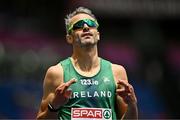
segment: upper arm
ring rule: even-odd
[[[117,83],[116,81],[120,79],[120,80],[124,80],[128,82],[128,79],[126,71],[124,67],[120,65],[114,64],[112,64],[112,69],[116,85],[117,89],[118,88]],[[122,118],[122,117],[125,113],[127,109],[127,106],[123,100],[120,96],[116,96],[116,104],[115,104],[117,116],[119,119]]]
[[[55,93],[55,89],[61,84],[62,84],[63,80],[63,72],[62,68],[59,64],[54,66],[53,66],[48,69],[45,76],[43,84],[43,95],[42,100],[40,106],[38,115],[43,114],[43,112],[45,112],[47,108],[48,103],[54,98]]]
[[[56,87],[58,87],[63,81],[63,71],[61,66],[59,65],[55,65],[57,66],[53,66],[48,69],[46,73],[43,85],[43,99],[47,98],[49,94],[49,93],[53,92],[54,94]]]

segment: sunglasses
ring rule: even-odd
[[[98,25],[97,21],[89,19],[84,19],[80,20],[75,23],[71,25],[70,26],[68,29],[68,33],[69,33],[75,30],[82,29],[84,28],[84,24],[88,25],[88,27],[93,28],[98,28],[99,24]]]

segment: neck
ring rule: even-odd
[[[100,62],[99,61],[97,50],[97,46],[92,46],[94,47],[87,48],[83,48],[77,49],[77,48],[73,50],[72,60],[75,67],[83,71],[90,71],[95,68],[99,67]]]

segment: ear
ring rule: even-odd
[[[73,42],[73,38],[72,35],[67,34],[66,37],[67,42],[70,44],[74,43]]]
[[[101,33],[97,32],[97,39],[99,42],[100,38],[100,34]]]

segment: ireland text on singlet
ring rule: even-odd
[[[100,61],[100,70],[95,76],[91,77],[86,77],[81,75],[75,70],[73,66],[70,58],[68,58],[60,62],[61,66],[62,65],[64,73],[64,82],[66,82],[72,79],[72,78],[76,78],[77,80],[77,82],[71,85],[70,88],[71,90],[72,88],[72,94],[70,99],[67,104],[66,104],[60,108],[58,114],[58,118],[64,120],[69,119],[67,120],[71,119],[72,112],[71,109],[74,108],[107,108],[111,109],[112,113],[112,119],[116,119],[116,115],[114,106],[115,102],[115,85],[114,78],[112,72],[111,63],[108,61],[101,58]]]

